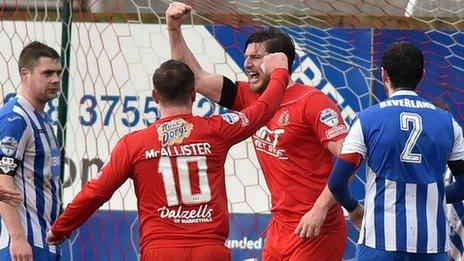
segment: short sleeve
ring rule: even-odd
[[[321,143],[326,147],[329,141],[337,141],[345,137],[348,131],[348,129],[344,122],[339,109],[335,103],[331,99],[321,92],[317,92],[317,93],[309,97],[307,102],[306,109],[306,117],[309,121],[309,125],[318,138]]]
[[[364,139],[361,122],[357,117],[353,122],[347,135],[343,143],[341,154],[358,153],[362,155],[364,159],[365,158],[367,153],[367,148]]]
[[[27,130],[27,124],[24,118],[20,115],[13,112],[8,114],[4,115],[0,118],[0,174],[4,174],[14,176],[18,167],[20,163],[23,159],[26,146],[29,140]]]
[[[462,129],[457,122],[453,119],[452,120],[454,136],[454,140],[453,145],[448,161],[463,160],[464,158],[464,141],[463,136]]]

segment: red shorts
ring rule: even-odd
[[[283,225],[274,219],[271,219],[267,232],[265,244],[262,255],[264,261],[290,260],[293,261],[309,261],[313,260],[318,261],[331,260],[341,260],[344,253],[347,241],[347,232],[346,228],[330,233],[321,234],[315,238],[308,240],[301,239],[293,230]]]
[[[227,261],[231,260],[230,251],[225,245],[202,245],[200,246],[189,246],[167,247],[162,247],[149,249],[141,253],[141,261],[184,261],[188,260],[191,261],[202,261],[206,260],[217,261]]]

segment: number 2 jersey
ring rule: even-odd
[[[445,201],[444,176],[447,161],[460,160],[464,158],[464,144],[461,129],[449,113],[437,108],[412,91],[397,91],[388,99],[359,113],[352,125],[343,145],[342,153],[360,153],[367,162],[365,208],[362,227],[358,243],[377,249],[391,251],[402,251],[414,253],[442,253],[450,249],[444,205]]]
[[[301,84],[296,83],[286,91],[281,106],[272,119],[252,136],[255,151],[271,194],[273,218],[292,229],[296,227],[302,217],[313,205],[325,187],[328,178],[333,165],[333,155],[327,148],[328,142],[343,139],[347,132],[347,128],[336,104],[318,89]],[[221,105],[239,110],[255,102],[260,95],[250,91],[248,82],[237,82],[235,85],[224,87],[221,99]],[[329,211],[326,219],[321,229],[323,233],[339,231],[346,228],[342,211],[340,205],[336,204]]]
[[[190,246],[212,244],[224,244],[229,229],[224,166],[229,147],[251,135],[271,118],[281,102],[285,88],[288,82],[288,71],[284,69],[275,69],[272,74],[268,92],[256,103],[240,112],[233,112],[213,117],[200,117],[189,114],[167,117],[157,121],[149,127],[124,136],[113,149],[109,162],[104,166],[96,179],[89,181],[52,227],[52,232],[58,236],[67,236],[78,227],[100,206],[109,199],[116,189],[129,178],[133,180],[136,194],[140,226],[140,242],[142,250],[163,246]]]

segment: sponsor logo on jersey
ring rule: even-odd
[[[340,135],[348,132],[348,128],[344,125],[337,125],[326,131],[325,132],[327,139],[330,139]]]
[[[7,117],[7,120],[10,122],[12,122],[19,119],[23,119],[19,116],[10,116],[12,117]]]
[[[15,162],[14,158],[6,157],[2,157],[1,161],[0,162],[0,168],[2,171],[2,173],[9,173],[15,170],[18,165]]]
[[[237,113],[242,121],[241,124],[243,126],[247,126],[249,124],[249,120],[244,113],[240,112],[237,112]]]
[[[183,142],[183,140],[189,136],[193,128],[193,124],[190,123],[181,118],[179,118],[162,124],[157,126],[158,139],[161,143],[162,147],[167,145],[171,146],[175,144],[179,144]]]
[[[235,112],[231,113],[227,113],[221,114],[221,116],[224,120],[225,121],[230,124],[234,124],[240,121],[241,119],[241,125],[244,126],[248,125],[249,123],[249,119],[241,112]]]
[[[180,205],[175,208],[170,208],[166,206],[162,207],[157,210],[161,218],[167,218],[171,220],[175,223],[189,224],[200,223],[207,223],[213,221],[212,217],[213,211],[207,204],[202,204],[197,208],[188,210],[184,210],[182,205]]]
[[[240,119],[239,115],[235,113],[223,113],[225,114],[221,114],[221,116],[223,119],[225,121],[230,124],[234,124],[238,122]]]
[[[278,125],[283,127],[284,126],[288,125],[289,124],[290,116],[289,112],[290,111],[287,110],[283,111],[280,115],[278,119]]]
[[[320,114],[320,121],[326,125],[330,127],[334,127],[334,126],[338,125],[339,121],[337,113],[333,109],[329,108],[325,108],[327,109],[322,110]]]
[[[5,156],[13,156],[16,152],[18,148],[18,141],[13,137],[7,136],[3,138],[0,143],[0,147],[2,152]]]
[[[279,137],[284,134],[285,130],[281,129],[270,130],[267,126],[264,126],[260,129],[253,135],[254,139],[254,145],[256,150],[281,159],[288,159],[285,154],[285,150],[278,147]]]

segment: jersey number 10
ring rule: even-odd
[[[208,180],[206,157],[202,156],[192,156],[190,157],[176,157],[175,160],[178,174],[179,186],[182,204],[197,204],[211,201],[211,191]],[[168,206],[175,206],[180,204],[177,195],[173,168],[172,167],[170,157],[162,156],[160,159],[158,167],[158,171],[162,176]],[[190,178],[189,163],[196,163],[198,170],[200,192],[193,194],[192,192]]]
[[[415,113],[408,113],[404,112],[400,114],[400,129],[404,131],[410,131],[410,133],[403,150],[400,156],[401,161],[411,163],[421,163],[421,159],[422,155],[418,153],[412,153],[413,148],[416,144],[419,137],[422,131],[422,121],[421,116]],[[410,130],[410,126],[413,128]]]

